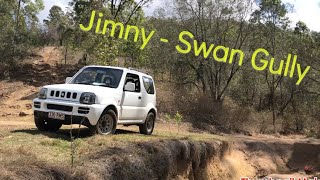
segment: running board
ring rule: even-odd
[[[144,120],[118,120],[117,124],[124,125],[128,124],[132,125],[137,124],[143,124],[144,122]]]

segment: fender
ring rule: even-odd
[[[117,102],[113,99],[109,98],[106,99],[101,102],[101,106],[102,105],[104,106],[104,110],[105,109],[109,106],[111,105],[115,107],[116,107],[116,112],[115,112],[117,115],[117,122],[119,118],[119,107],[120,107]]]
[[[146,113],[145,111],[144,121],[143,121],[144,123],[146,118],[148,114],[148,112],[150,112],[153,108],[156,112],[155,116],[156,114],[157,116],[157,108],[153,105],[155,104],[149,103],[146,107]]]

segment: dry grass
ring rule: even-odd
[[[194,133],[189,131],[194,131],[188,123],[184,123],[180,129],[179,135],[177,132],[177,125],[172,123],[157,122],[154,134],[151,136],[142,135],[138,133],[138,128],[134,126],[125,128],[120,127],[116,135],[110,136],[88,136],[88,131],[85,127],[79,132],[80,137],[75,140],[76,148],[75,165],[71,169],[71,165],[69,129],[67,125],[57,133],[39,133],[35,128],[17,128],[20,130],[13,130],[9,131],[1,129],[0,138],[0,179],[104,179],[153,179],[206,179],[215,177],[222,179],[235,179],[231,174],[238,173],[243,174],[247,173],[248,168],[237,168],[237,162],[248,163],[248,159],[256,164],[265,164],[262,157],[267,157],[266,154],[279,158],[284,156],[281,151],[276,150],[281,147],[278,141],[274,140],[269,143],[262,139],[247,140],[251,143],[245,143],[245,148],[241,148],[241,152],[245,149],[246,157],[231,156],[228,161],[222,160],[230,154],[229,142],[236,141],[226,137],[204,133]],[[291,145],[286,145],[281,149],[290,150]],[[268,162],[277,164],[278,160],[274,161],[268,157]],[[280,171],[278,165],[275,172]],[[73,134],[78,134],[76,129]],[[230,171],[231,168],[234,172]]]
[[[41,133],[33,128],[8,131],[0,131],[0,166],[3,172],[11,170],[3,167],[13,167],[24,162],[28,166],[33,163],[37,165],[44,162],[48,165],[52,166],[57,165],[64,167],[71,167],[71,158],[70,154],[71,152],[70,145],[71,147],[68,125],[57,133]],[[140,144],[161,143],[169,141],[216,142],[227,139],[222,137],[205,133],[201,134],[193,133],[188,132],[186,128],[182,129],[177,135],[177,126],[173,124],[163,123],[158,123],[154,133],[152,136],[146,136],[138,133],[138,128],[134,126],[118,130],[116,135],[110,136],[89,136],[88,130],[85,128],[81,129],[80,133],[80,137],[75,140],[76,147],[75,166],[78,166],[88,161],[88,157],[109,149],[116,149],[120,147],[124,147],[124,149]],[[74,135],[78,135],[78,130],[74,130]],[[161,146],[165,149],[165,144]],[[136,151],[134,147],[131,151]]]
[[[88,179],[92,179],[126,177],[125,179],[139,178],[140,179],[149,179],[146,177],[153,177],[162,179],[166,177],[185,176],[192,174],[192,176],[204,176],[205,161],[210,160],[213,155],[218,151],[222,137],[206,134],[187,133],[187,131],[181,132],[177,135],[175,131],[168,131],[162,130],[169,124],[160,124],[159,127],[152,136],[147,136],[138,134],[137,127],[131,127],[118,131],[116,135],[110,136],[88,136],[85,128],[80,133],[81,137],[75,140],[76,148],[76,156],[74,169],[71,168],[70,143],[68,133],[69,129],[63,129],[58,133],[39,133],[36,129],[21,130],[17,130],[10,132],[1,133],[0,146],[0,179],[21,179],[33,177],[33,179],[75,179],[81,178]],[[196,168],[192,169],[181,166],[186,163],[196,163]],[[122,167],[127,167],[125,172]],[[167,167],[172,165],[172,169]],[[184,158],[180,157],[183,153]]]

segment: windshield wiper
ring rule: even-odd
[[[91,83],[85,82],[80,82],[78,83],[73,83],[75,84],[88,85],[93,85]]]
[[[111,87],[111,85],[94,85],[96,86],[107,87]]]
[[[108,87],[112,88],[112,86],[107,84],[101,83],[94,83],[91,85],[104,87]]]

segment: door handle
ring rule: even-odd
[[[141,96],[139,96],[138,99],[141,100]]]

